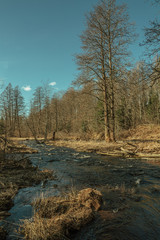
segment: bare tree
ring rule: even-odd
[[[43,131],[42,126],[42,111],[44,104],[44,91],[43,87],[37,87],[35,90],[34,94],[33,95],[33,101],[32,106],[34,109],[35,114],[37,123],[37,134],[40,135],[41,135]]]
[[[14,127],[14,117],[13,100],[13,88],[11,84],[9,84],[2,93],[1,96],[1,111],[2,115],[5,120],[5,133],[7,139],[7,135],[13,135]]]
[[[22,134],[21,131],[21,123],[24,116],[24,107],[25,109],[24,103],[24,99],[22,95],[18,86],[17,85],[14,89],[11,84],[9,84],[2,93],[1,96],[1,117],[4,119],[5,125],[6,138],[8,134],[10,136],[17,135],[16,131],[18,131],[20,138]]]
[[[160,24],[157,18],[156,20],[155,20],[151,22],[150,23],[150,27],[145,28],[145,40],[142,45],[146,45],[147,47],[147,48],[149,55],[157,55],[160,51]]]
[[[33,98],[31,102],[31,106],[30,113],[28,119],[28,123],[27,123],[32,133],[37,142],[37,139],[40,135],[41,137],[43,136],[46,141],[48,134],[50,130],[50,122],[51,117],[50,110],[50,99],[49,90],[46,83],[46,85],[43,87],[37,87],[34,93]]]
[[[81,85],[84,85],[90,82],[92,82],[94,86],[94,91],[99,91],[103,97],[100,101],[103,101],[104,107],[105,136],[105,139],[111,141],[111,140],[115,141],[116,138],[115,133],[115,100],[116,82],[118,78],[119,72],[125,62],[126,56],[128,56],[127,47],[133,36],[132,32],[133,32],[132,26],[129,22],[125,4],[123,5],[117,6],[115,0],[101,0],[99,5],[97,5],[87,18],[87,29],[83,33],[81,37],[83,53],[76,56],[77,62],[82,73],[77,82]],[[112,131],[112,137],[110,136]]]
[[[160,80],[160,23],[159,18],[156,18],[148,24],[150,24],[150,26],[145,28],[144,31],[145,35],[145,39],[142,44],[139,45],[147,47],[146,48],[146,55],[150,57],[151,59],[151,65],[150,63],[151,73],[150,77],[152,80],[152,84],[153,84],[158,80]],[[157,4],[159,7],[160,3],[160,0],[153,0],[153,4]]]

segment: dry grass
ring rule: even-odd
[[[160,154],[160,143],[158,142],[138,142],[140,143],[136,143],[137,147],[138,147],[138,151],[140,152],[149,153],[155,153]]]
[[[146,140],[159,140],[160,138],[160,125],[152,124],[146,124],[144,125],[140,125],[135,128],[136,129],[132,129],[128,132],[130,132],[129,136],[130,135],[127,139],[131,139]]]
[[[23,233],[25,237],[25,239],[30,240],[47,240],[51,239],[56,240],[62,240],[69,239],[70,234],[74,231],[80,230],[80,228],[91,221],[94,217],[94,209],[85,204],[92,201],[98,201],[98,196],[101,197],[101,193],[100,196],[97,191],[90,189],[86,189],[81,191],[78,195],[75,195],[75,192],[64,197],[53,197],[36,199],[33,204],[35,209],[35,213],[33,218],[29,220],[24,220],[22,225],[20,229]],[[82,196],[85,196],[85,203],[81,201]],[[86,193],[87,195],[89,190],[90,192],[86,199]]]
[[[122,133],[121,136],[120,140],[116,142],[110,143],[104,141],[90,140],[76,140],[76,136],[72,137],[69,134],[68,137],[63,138],[63,134],[62,133],[62,138],[59,138],[55,141],[48,141],[49,146],[50,145],[59,146],[63,146],[71,148],[73,148],[78,151],[95,152],[99,154],[112,156],[141,157],[146,158],[159,157],[160,151],[160,126],[158,125],[151,124],[147,125],[141,125],[134,129],[131,129]]]
[[[2,136],[0,139],[0,151],[5,151],[7,153],[35,153],[39,152],[35,149],[30,148],[23,144],[20,144],[20,141],[25,140],[26,140],[25,138],[21,139],[23,138],[8,138],[6,141],[5,137]]]
[[[78,151],[82,151],[93,152],[110,150],[112,151],[120,148],[121,144],[119,143],[107,143],[104,141],[96,141],[92,140],[88,141],[82,140],[75,141],[77,140],[58,140],[56,141],[49,141],[48,144],[50,145],[59,146],[63,146],[76,149]]]
[[[57,225],[55,229],[54,219],[41,218],[38,214],[34,214],[36,215],[32,218],[34,219],[26,220],[24,221],[22,233],[24,233],[25,237],[25,239],[40,240],[44,240],[55,239],[53,240],[65,239],[65,237],[59,233],[61,229],[60,228],[62,227],[58,226]],[[54,236],[53,238],[51,237]]]

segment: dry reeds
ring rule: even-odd
[[[78,230],[83,226],[88,223],[93,219],[96,208],[94,208],[94,203],[100,204],[102,195],[98,191],[91,189],[86,189],[81,191],[80,191],[78,195],[70,195],[64,198],[60,197],[53,197],[37,199],[35,201],[33,204],[35,208],[35,213],[33,218],[29,220],[24,220],[20,230],[24,235],[26,240],[47,240],[51,239],[56,240],[62,240],[69,239],[70,234],[74,231]]]

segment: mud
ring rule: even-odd
[[[98,155],[94,153],[78,152],[72,149],[63,147],[41,145],[37,145],[33,142],[28,142],[29,146],[35,148],[40,152],[33,154],[25,155],[31,159],[33,166],[45,169],[54,170],[57,176],[56,180],[41,183],[40,185],[20,190],[14,201],[14,207],[10,210],[11,216],[5,220],[11,223],[6,226],[9,233],[8,240],[18,239],[17,235],[13,234],[13,224],[19,224],[20,219],[31,218],[33,213],[31,203],[35,197],[40,196],[43,192],[43,196],[54,196],[63,194],[72,190],[72,189],[79,190],[90,187],[99,190],[103,196],[103,205],[93,222],[86,226],[80,231],[73,233],[71,239],[82,240],[124,239],[122,240],[135,239],[146,240],[159,239],[160,233],[160,165],[154,161],[147,162],[146,160],[131,158],[121,158],[104,156]]]

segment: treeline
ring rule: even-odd
[[[128,46],[135,38],[133,26],[129,21],[127,10],[125,5],[117,5],[115,0],[101,0],[99,4],[88,14],[87,19],[86,30],[81,34],[82,50],[81,54],[76,54],[76,61],[79,68],[79,74],[72,87],[64,93],[58,93],[50,96],[49,86],[39,86],[35,91],[32,99],[29,113],[25,115],[24,99],[18,87],[13,88],[10,83],[1,95],[1,125],[6,135],[13,136],[25,136],[32,134],[35,138],[42,137],[46,139],[54,132],[76,133],[82,136],[90,136],[99,135],[107,141],[115,141],[119,136],[123,130],[127,130],[135,127],[140,124],[149,123],[154,123],[159,124],[160,120],[160,86],[159,82],[160,78],[160,59],[158,55],[160,48],[160,25],[157,19],[150,23],[149,27],[145,29],[145,41],[141,44],[147,47],[146,57],[147,61],[142,61],[131,67],[129,63],[129,57]],[[159,1],[156,2],[159,7]],[[151,61],[148,60],[150,56]]]
[[[29,113],[25,114],[25,109],[24,99],[18,86],[13,88],[11,84],[8,85],[1,95],[1,131],[5,132],[9,136],[28,137],[32,135],[36,138],[41,137],[47,139],[48,136],[51,137],[53,132],[77,133],[78,135],[83,137],[86,135],[91,137],[98,136],[103,138],[105,137],[104,130],[105,126],[104,115],[103,97],[94,88],[93,83],[88,83],[88,84],[79,89],[73,87],[69,89],[64,93],[57,93],[50,97],[49,88],[46,92],[46,87],[39,86],[34,92]],[[116,85],[117,90],[115,93],[115,115],[116,139],[123,130],[127,130],[135,127],[140,124],[146,124],[151,123],[160,124],[160,85],[158,81],[153,84],[152,74],[148,74],[148,66],[141,62],[132,70],[124,72],[123,76]]]
[[[10,83],[1,94],[0,99],[1,118],[0,125],[0,133],[5,135],[6,139],[9,136],[17,136],[22,137],[22,131],[24,136],[24,125],[25,113],[24,115],[25,109],[24,99],[23,97],[19,87],[17,85],[14,89]]]

